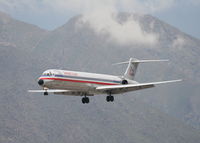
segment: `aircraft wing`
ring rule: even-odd
[[[66,90],[54,89],[50,89],[46,90],[28,90],[28,92],[37,93],[42,93],[46,92],[51,93],[58,93],[67,92],[70,90]]]
[[[55,89],[49,89],[45,90],[28,90],[28,92],[37,93],[45,93],[46,92],[55,94],[60,95],[64,95],[79,96],[84,96],[82,95],[87,94],[87,96],[93,96],[93,94],[87,93],[80,91],[69,90]]]
[[[139,90],[149,88],[155,87],[155,85],[163,84],[166,83],[170,83],[182,81],[181,79],[177,80],[163,81],[158,82],[144,83],[131,84],[123,85],[117,85],[101,86],[96,88],[96,90],[103,93],[107,93],[111,92],[112,94],[116,94],[132,91]]]

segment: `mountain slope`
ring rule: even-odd
[[[137,44],[133,45],[120,45],[108,40],[110,37],[97,33],[86,22],[82,26],[76,27],[80,22],[81,16],[74,17],[66,24],[50,33],[45,40],[40,42],[37,49],[35,49],[35,54],[45,61],[54,59],[55,64],[53,68],[62,68],[76,70],[88,71],[113,74],[122,75],[126,67],[120,67],[110,66],[111,64],[129,59],[131,57],[142,59],[169,59],[170,63],[146,64],[140,64],[135,80],[143,82],[182,78],[184,81],[180,83],[162,86],[150,91],[145,91],[137,98],[141,98],[147,103],[189,123],[192,122],[192,125],[196,128],[200,128],[200,122],[198,121],[200,109],[197,102],[192,102],[195,97],[199,102],[199,78],[200,58],[200,40],[194,38],[163,22],[149,15],[143,15],[133,14],[134,18],[139,22],[144,31],[159,34],[158,44],[154,47],[147,45],[141,45]],[[131,15],[126,13],[122,13],[118,16],[120,21],[126,20]],[[43,56],[41,50],[46,51],[51,51],[47,56]],[[197,120],[193,120],[193,118],[197,118]]]
[[[132,49],[127,46],[125,51],[123,47],[117,46],[105,40],[105,37],[97,36],[88,26],[77,31],[75,24],[78,17],[73,18],[64,26],[52,32],[48,32],[31,25],[19,22],[7,16],[3,15],[3,18],[9,18],[9,25],[15,25],[12,31],[22,32],[16,38],[13,33],[9,31],[11,28],[4,25],[4,35],[15,38],[0,39],[4,42],[8,42],[17,46],[5,45],[0,45],[0,70],[1,74],[0,91],[0,142],[18,143],[33,142],[121,142],[146,142],[150,143],[163,142],[192,142],[196,143],[200,140],[199,131],[145,103],[144,99],[147,99],[147,94],[159,95],[160,91],[156,93],[157,89],[151,89],[144,91],[136,92],[123,96],[116,96],[115,103],[108,104],[105,100],[105,96],[96,96],[91,99],[91,104],[85,105],[81,105],[81,97],[51,96],[46,97],[39,95],[26,93],[29,88],[35,89],[38,88],[36,81],[38,76],[46,69],[51,68],[61,68],[66,67],[70,69],[96,72],[121,74],[121,67],[110,67],[111,63],[125,60],[136,53],[138,57],[160,58],[160,55],[148,55],[154,53],[153,49],[148,50]],[[152,79],[157,75],[153,73],[150,77],[145,77],[140,80]],[[35,33],[30,38],[24,39],[27,33]],[[150,69],[150,73],[159,67],[150,65],[155,69]],[[161,78],[166,73],[161,73],[157,79]],[[168,95],[169,86],[164,91]],[[143,70],[141,73],[138,77],[145,75]],[[25,30],[17,30],[24,27]],[[148,65],[146,68],[145,70],[149,70]],[[165,67],[161,72],[169,67]]]
[[[32,25],[12,19],[9,15],[7,15],[4,13],[0,12],[0,34],[0,44],[1,46],[5,46],[20,47],[21,51],[23,49],[21,48],[32,47],[32,48],[38,44],[37,42],[48,32],[46,31],[41,29],[36,26]],[[38,36],[39,35],[41,36]]]

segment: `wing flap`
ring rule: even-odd
[[[67,92],[70,90],[66,90],[54,89],[50,89],[46,90],[28,90],[28,92],[35,93],[42,93],[46,92],[51,93],[58,93]]]
[[[95,96],[93,94],[81,91],[66,90],[58,89],[48,89],[46,90],[28,90],[28,92],[35,93],[43,93],[48,92],[49,93],[53,93],[57,95],[66,95],[77,96],[81,96],[85,95],[90,96]]]
[[[181,79],[177,80],[163,81],[158,82],[144,83],[133,84],[123,85],[119,85],[101,86],[96,88],[97,91],[107,93],[107,92],[111,92],[113,94],[117,94],[125,92],[133,91],[138,90],[149,88],[151,88],[155,86],[156,85],[167,83],[170,83],[182,81]]]

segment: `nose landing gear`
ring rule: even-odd
[[[45,93],[44,91],[44,96],[47,96],[48,94],[47,90]]]
[[[44,87],[45,93],[44,91],[44,96],[47,96],[48,94],[48,90],[47,92],[48,88]]]

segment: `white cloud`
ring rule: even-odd
[[[109,36],[108,38],[116,43],[118,43],[124,45],[138,44],[149,45],[155,45],[158,41],[158,34],[152,33],[148,33],[143,30],[142,29],[139,23],[133,17],[129,17],[126,22],[120,23],[118,21],[116,15],[109,13],[104,12],[106,13],[99,12],[101,13],[94,13],[90,15],[86,15],[82,18],[81,23],[88,23],[94,31],[98,34]]]
[[[79,12],[84,15],[82,19],[82,22],[87,23],[89,23],[90,27],[98,34],[104,34],[108,36],[108,39],[116,43],[118,43],[124,45],[137,44],[154,45],[157,43],[158,39],[158,34],[152,33],[148,33],[143,30],[142,29],[139,23],[132,17],[131,17],[126,21],[123,23],[119,23],[116,18],[114,14],[116,14],[121,8],[121,10],[125,9],[129,6],[134,8],[139,7],[140,7],[141,11],[142,11],[147,8],[142,8],[142,3],[137,0],[131,0],[133,1],[127,0],[84,0],[86,1],[78,0],[67,0],[69,1],[62,0],[58,0],[56,3],[55,1],[45,0],[46,4],[48,4],[55,9],[58,8],[60,12],[63,12],[65,8],[66,9],[71,9],[76,10],[77,8],[77,13]],[[155,8],[159,8],[159,6],[163,6],[161,7],[164,8],[163,3],[158,1],[153,1],[155,2],[150,5],[152,10],[150,11],[155,11]],[[150,1],[146,1],[146,4],[151,2]],[[155,4],[158,3],[160,4]],[[118,6],[121,5],[120,7]],[[134,11],[129,11],[132,12]]]
[[[87,21],[97,34],[105,34],[109,35],[110,40],[116,41],[121,44],[147,44],[145,45],[152,44],[156,44],[157,42],[158,34],[152,33],[148,33],[142,29],[139,23],[132,17],[123,23],[119,23],[114,15],[115,14],[120,11],[131,12],[148,13],[152,13],[164,10],[172,6],[175,0],[161,0],[163,1],[157,0],[83,0],[43,0],[0,0],[0,9],[16,11],[25,11],[38,12],[40,13],[45,12],[52,11],[56,12],[60,14],[65,13],[83,14],[84,16],[82,20],[86,23]]]

